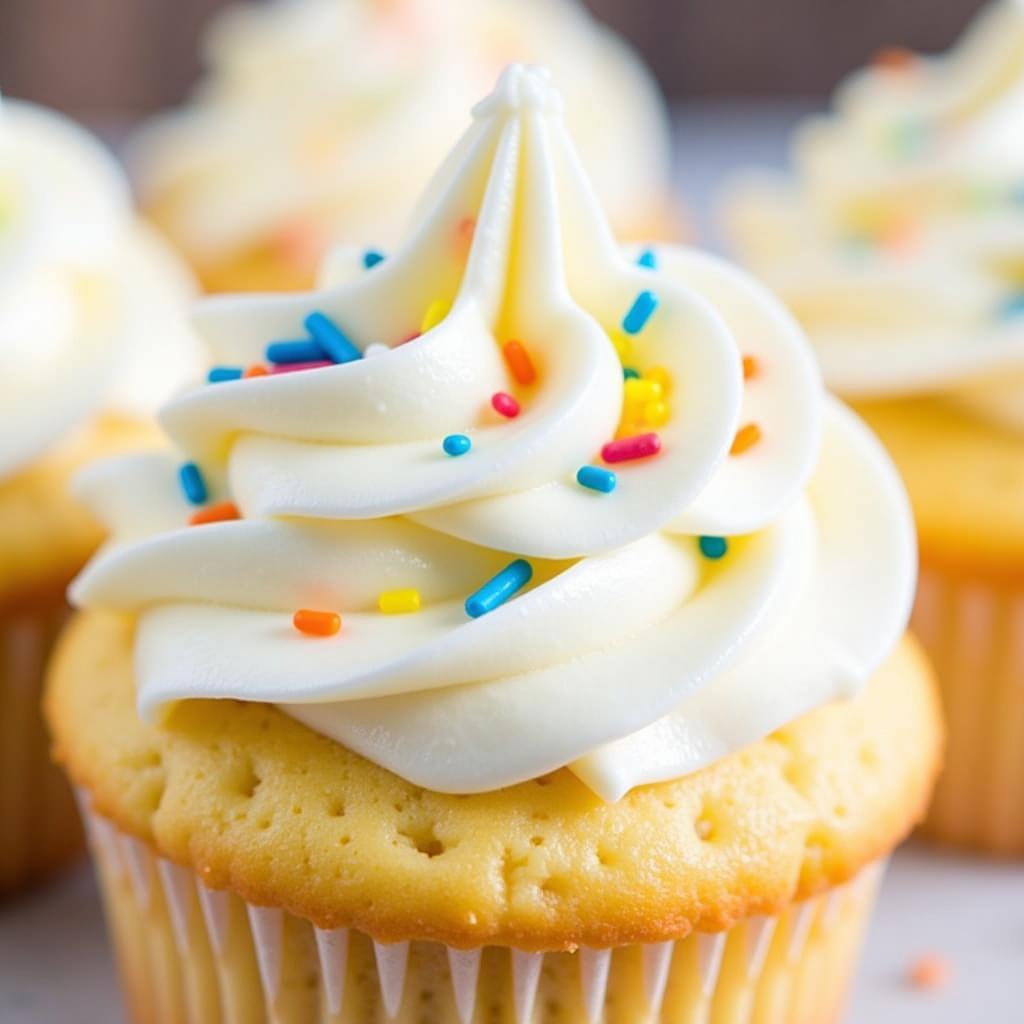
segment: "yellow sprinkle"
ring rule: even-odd
[[[420,607],[420,595],[417,589],[400,589],[391,591],[382,592],[379,596],[378,603],[380,612],[387,614],[400,614],[418,611]]]
[[[608,335],[621,361],[625,364],[629,362],[631,358],[633,350],[633,346],[632,342],[624,332],[618,331],[613,331]]]
[[[645,380],[657,382],[661,388],[661,395],[666,397],[670,394],[672,383],[672,377],[668,370],[660,366],[655,366],[646,371],[642,376]]]
[[[645,425],[653,427],[659,427],[665,425],[669,418],[669,407],[664,401],[658,400],[645,404],[643,411],[643,417]]]
[[[627,402],[634,402],[645,403],[659,400],[662,395],[661,384],[654,380],[633,378],[625,381],[624,388]]]
[[[425,333],[439,324],[447,315],[450,309],[450,303],[440,299],[432,301],[426,311],[421,322],[420,329],[420,333]]]

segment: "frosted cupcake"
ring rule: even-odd
[[[956,50],[938,59],[893,52],[840,88],[835,113],[804,125],[796,139],[797,180],[791,184],[757,180],[737,190],[727,211],[738,251],[772,284],[809,331],[832,389],[851,399],[885,442],[905,478],[916,514],[923,562],[914,626],[937,667],[951,728],[946,770],[927,827],[941,839],[1009,854],[1024,854],[1024,616],[1024,143],[1024,4],[1008,0],[985,9]]]
[[[90,470],[79,487],[115,537],[74,585],[80,614],[56,658],[48,704],[59,756],[82,791],[131,1011],[137,1020],[462,1021],[832,1020],[838,1013],[881,862],[921,814],[936,766],[940,727],[927,667],[904,631],[914,585],[914,535],[904,494],[883,452],[860,421],[826,396],[796,324],[761,287],[721,262],[681,248],[623,252],[612,235],[562,125],[557,96],[542,71],[511,66],[433,181],[408,239],[367,271],[358,252],[336,254],[317,293],[207,300],[196,319],[215,360],[209,383],[168,406],[162,421],[181,452],[133,457]]]
[[[187,256],[210,291],[310,288],[327,244],[336,241],[390,245],[403,233],[425,180],[460,136],[467,106],[491,87],[503,65],[514,59],[549,64],[567,99],[570,125],[614,224],[630,238],[673,238],[679,226],[670,184],[668,116],[651,75],[626,44],[592,18],[576,0],[279,0],[270,4],[233,6],[213,24],[205,45],[208,72],[191,104],[144,129],[132,155],[144,205],[153,219]]]
[[[33,105],[5,99],[0,106],[0,347],[5,365],[0,381],[0,835],[0,895],[57,867],[80,846],[80,836],[67,785],[49,762],[39,703],[44,661],[65,615],[64,590],[99,542],[100,526],[65,490],[71,472],[92,457],[139,444],[144,435],[140,414],[166,397],[177,366],[185,360],[191,337],[181,310],[191,294],[190,275],[155,236],[133,221],[127,187],[119,170],[99,144],[66,119]]]

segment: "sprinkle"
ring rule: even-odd
[[[293,624],[296,630],[305,635],[323,637],[333,636],[339,632],[342,624],[340,615],[334,612],[305,609],[300,609],[294,613]]]
[[[625,381],[624,387],[625,395],[628,401],[640,403],[654,401],[661,398],[662,392],[661,385],[656,380],[642,379],[633,379]]]
[[[274,375],[284,374],[328,367],[332,367],[336,365],[332,360],[317,360],[316,361],[293,363],[287,363],[273,366],[270,372]]]
[[[520,406],[517,400],[512,396],[504,392],[498,392],[491,396],[491,404],[495,411],[507,418],[514,418],[518,416],[520,412]]]
[[[635,335],[643,329],[658,306],[658,298],[653,292],[645,290],[639,293],[633,303],[622,322],[622,327],[628,334]]]
[[[277,365],[297,363],[305,363],[325,360],[326,353],[314,339],[302,339],[291,341],[280,341],[272,343],[266,349],[266,359],[271,363]]]
[[[267,376],[268,372],[267,368],[259,364],[254,364],[245,370],[243,374],[243,378],[249,379],[257,377]]]
[[[472,444],[471,440],[467,435],[461,434],[453,434],[445,437],[442,444],[443,449],[445,453],[451,456],[460,456],[466,454],[471,450]]]
[[[639,435],[634,435],[606,443],[601,450],[602,459],[608,463],[615,463],[634,460],[649,457],[658,453],[661,448],[661,441],[659,435],[655,433],[647,433]]]
[[[403,614],[419,611],[421,604],[421,600],[419,590],[408,588],[383,592],[379,595],[378,602],[379,610],[385,614]]]
[[[513,376],[520,385],[525,386],[532,385],[536,379],[536,370],[532,360],[527,350],[519,341],[511,340],[504,344],[502,349],[505,360]]]
[[[653,270],[657,268],[657,257],[654,249],[645,249],[639,256],[636,261],[638,266]]]
[[[1000,317],[1007,319],[1024,315],[1024,293],[1014,296],[1004,302],[1001,306],[999,312]]]
[[[459,239],[464,242],[471,242],[475,233],[476,223],[475,219],[469,215],[460,219],[456,226],[456,234]]]
[[[661,366],[656,366],[647,370],[642,377],[647,380],[657,382],[661,388],[661,395],[668,396],[671,390],[672,384],[672,379],[671,375],[667,369]]]
[[[364,252],[362,259],[364,268],[368,270],[380,263],[384,261],[385,257],[383,253],[370,249]]]
[[[949,983],[951,976],[951,964],[945,957],[932,953],[919,956],[909,967],[907,973],[907,979],[914,988],[921,990],[937,990],[943,988]]]
[[[610,334],[609,337],[618,355],[621,362],[626,363],[631,357],[633,353],[633,345],[629,337],[616,331],[614,334]]]
[[[659,400],[648,403],[644,405],[642,414],[644,423],[648,426],[655,427],[659,427],[663,426],[668,422],[669,416],[669,409],[667,403]]]
[[[740,455],[752,448],[761,439],[762,435],[760,427],[755,423],[748,423],[740,428],[737,432],[730,448],[729,455]]]
[[[533,572],[529,563],[522,559],[516,559],[468,598],[465,603],[465,611],[471,618],[477,618],[496,609],[507,601],[531,580]]]
[[[914,52],[906,48],[893,46],[881,49],[874,56],[871,64],[878,69],[890,72],[905,72],[911,70],[916,66],[918,58]]]
[[[193,462],[189,462],[182,465],[179,470],[179,480],[186,499],[192,504],[200,505],[206,502],[208,497],[208,490],[202,474],[198,466]]]
[[[416,331],[402,338],[398,341],[398,345],[404,345],[421,337],[422,332]]]
[[[241,379],[243,372],[241,368],[237,367],[231,367],[220,366],[211,368],[208,374],[208,383],[215,383],[231,381]]]
[[[742,366],[743,376],[745,380],[753,379],[760,373],[760,364],[757,358],[751,355],[744,355],[742,358]]]
[[[640,379],[640,375],[639,371],[632,367],[623,367],[623,374],[624,380]]]
[[[361,359],[363,354],[334,321],[321,312],[315,311],[305,318],[304,325],[323,351],[338,365]]]
[[[189,525],[195,526],[241,519],[241,515],[236,505],[230,501],[222,501],[213,505],[208,506],[195,512],[189,519]]]
[[[711,560],[718,560],[724,557],[728,550],[728,543],[725,537],[711,536],[700,536],[698,542],[699,550],[704,557]]]
[[[450,309],[450,304],[441,299],[437,299],[430,303],[423,317],[420,327],[420,333],[426,333],[435,327],[444,320]]]
[[[363,353],[364,358],[374,358],[388,353],[391,349],[388,345],[381,343],[372,343],[366,347]]]
[[[585,465],[579,469],[576,475],[577,483],[586,488],[603,493],[610,493],[615,490],[617,482],[616,474],[603,468],[590,465]]]

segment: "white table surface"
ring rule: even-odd
[[[954,856],[913,845],[897,853],[884,884],[847,1019],[850,1024],[1005,1024],[1024,1020],[1024,1000],[1019,993],[1024,959],[1024,867]],[[0,908],[0,1024],[117,1024],[120,1011],[113,970],[94,887],[88,869],[83,866],[53,885]],[[790,104],[708,103],[684,107],[679,113],[678,177],[705,240],[715,245],[709,202],[722,177],[741,164],[754,162],[777,165],[784,160],[787,127],[810,105],[797,102]],[[950,983],[938,991],[923,992],[907,984],[906,971],[915,958],[932,952],[948,959],[952,970]]]

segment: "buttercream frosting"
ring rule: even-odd
[[[215,260],[255,244],[276,243],[294,262],[317,261],[326,243],[338,239],[389,245],[400,236],[424,180],[459,138],[467,105],[490,88],[502,66],[515,59],[550,64],[567,99],[572,130],[595,175],[597,187],[616,224],[646,228],[661,213],[669,190],[668,117],[652,77],[629,47],[574,0],[281,0],[273,3],[236,5],[216,20],[205,42],[208,71],[191,105],[156,120],[142,132],[131,152],[144,200],[183,249],[199,259]]]
[[[151,412],[198,367],[199,352],[184,311],[194,292],[190,276],[161,240],[133,218],[127,182],[111,156],[83,130],[60,115],[28,103],[5,98],[0,105],[0,346],[5,368],[0,381],[0,479],[11,474],[101,409],[116,409],[131,413]]]
[[[881,448],[855,417],[825,395],[809,348],[790,314],[756,282],[721,261],[687,249],[625,250],[615,241],[563,125],[559,97],[543,70],[514,64],[506,72],[426,191],[414,229],[394,253],[367,271],[349,249],[334,253],[320,289],[308,294],[212,298],[201,303],[194,318],[218,365],[262,364],[269,342],[304,336],[310,312],[321,313],[369,356],[319,368],[201,385],[166,407],[162,421],[181,454],[146,454],[95,466],[80,480],[79,491],[111,529],[113,540],[72,587],[77,604],[137,615],[136,660],[140,713],[154,722],[177,699],[228,698],[267,702],[413,782],[438,791],[469,792],[502,787],[567,765],[600,795],[613,800],[637,785],[686,773],[751,742],[819,703],[854,694],[894,646],[907,621],[915,577],[913,531],[905,496]],[[656,456],[613,464],[617,486],[603,494],[576,481],[621,427],[626,372],[620,357],[645,380],[671,388]],[[233,499],[242,518],[194,527],[176,473],[185,458],[202,468],[212,503]],[[484,616],[467,615],[466,598],[510,562],[527,560],[533,579],[517,595]],[[334,636],[304,636],[291,622],[300,608],[328,609],[343,622]],[[534,384],[521,385],[502,356],[507,339],[520,339],[537,372]],[[379,595],[398,589],[418,591],[420,610],[399,616],[378,611]],[[498,392],[513,397],[522,411],[512,419],[497,414],[489,398]],[[411,341],[405,338],[437,304],[447,313]],[[442,445],[454,432],[470,440],[470,450],[453,458]],[[632,311],[645,294],[649,317],[639,326]]]
[[[782,296],[807,329],[817,349],[828,384],[844,396],[865,398],[934,393],[947,395],[1001,421],[1024,428],[1024,182],[1024,5],[1018,0],[1001,0],[986,7],[953,50],[937,58],[890,52],[872,67],[856,73],[839,88],[833,113],[809,119],[795,134],[795,181],[758,174],[737,185],[727,200],[727,222],[740,255]]]

